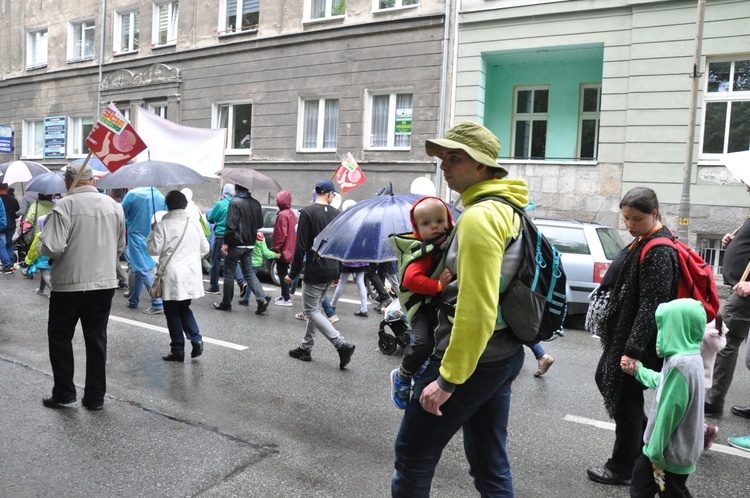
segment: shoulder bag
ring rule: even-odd
[[[168,264],[172,258],[183,239],[191,219],[187,219],[181,236],[169,257],[162,266],[160,263],[157,267],[157,271],[154,277],[153,283],[149,291],[151,298],[157,299],[162,297],[162,277]]]

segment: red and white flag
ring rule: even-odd
[[[129,161],[133,159],[146,148],[146,145],[133,128],[112,102],[105,110],[87,137],[85,142],[91,152],[99,158],[109,171],[114,172]]]
[[[366,177],[353,157],[351,153],[347,153],[345,157],[335,173],[336,180],[341,189],[343,195],[366,182]]]

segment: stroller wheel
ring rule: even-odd
[[[396,340],[393,336],[384,333],[380,335],[378,342],[378,346],[381,352],[389,355],[395,352],[397,348]]]

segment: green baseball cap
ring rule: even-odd
[[[464,151],[474,160],[489,167],[502,170],[504,177],[508,174],[507,168],[497,163],[497,158],[501,149],[500,141],[490,130],[476,123],[468,121],[461,121],[448,130],[442,139],[430,139],[425,142],[426,153],[433,158],[440,155],[443,149],[460,149]]]

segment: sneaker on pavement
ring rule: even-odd
[[[745,436],[737,437],[732,437],[728,438],[728,443],[732,446],[741,450],[750,451],[750,434]]]
[[[216,295],[220,294],[220,289],[212,289],[210,288],[204,292],[208,293],[206,294],[211,294]]]
[[[339,356],[340,358],[340,362],[339,366],[340,370],[344,370],[349,363],[355,349],[355,345],[350,345],[352,344],[345,343],[342,347],[338,349]]]
[[[411,394],[411,379],[407,381],[398,376],[399,368],[395,368],[390,375],[390,396],[394,404],[398,409],[405,410],[409,402]]]
[[[300,347],[295,348],[289,351],[289,356],[293,358],[299,359],[299,360],[308,362],[311,361],[311,356],[310,352],[305,350]]]
[[[13,274],[13,270],[12,267],[3,267],[2,272],[4,274]]]
[[[282,298],[277,298],[274,303],[275,305],[280,306],[290,307],[294,305],[293,304],[290,300],[285,300]]]
[[[330,317],[328,317],[328,319],[332,325],[333,324],[338,323],[339,319],[337,315],[333,315]]]
[[[704,451],[710,448],[715,437],[718,432],[718,427],[714,425],[707,425],[704,431]]]
[[[555,360],[548,354],[544,354],[538,361],[538,370],[534,374],[535,377],[539,377],[545,374],[548,370]]]
[[[274,301],[276,302],[284,300],[283,296],[278,296]]]
[[[152,315],[163,314],[163,309],[156,309],[152,307],[150,307],[142,311],[143,315],[144,314]]]
[[[298,312],[300,313],[295,314],[295,318],[299,320],[303,320],[306,321],[307,319],[303,312]]]
[[[248,286],[246,282],[241,283],[243,284],[239,284],[240,290],[240,298],[244,298],[247,294],[248,290]]]

